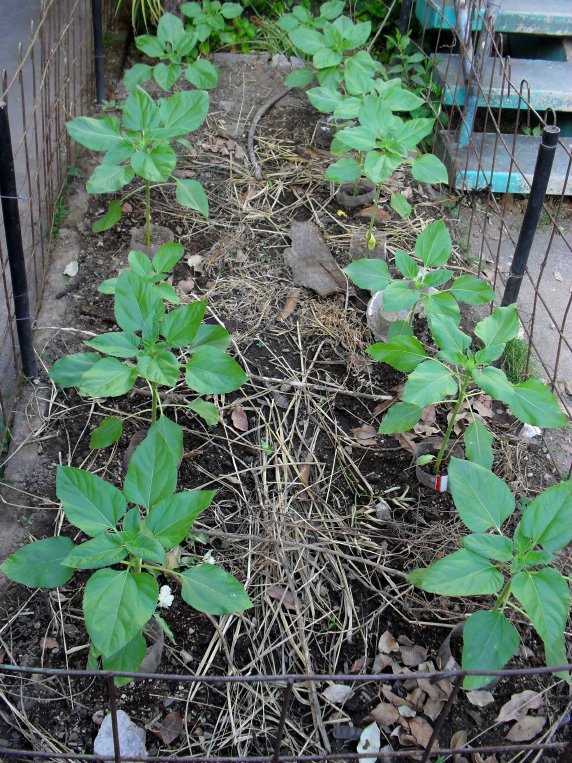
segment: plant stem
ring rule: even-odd
[[[356,197],[358,194],[359,180],[359,176],[355,178],[354,182],[353,193],[353,197]],[[358,152],[359,162],[361,166],[362,160],[362,152]]]
[[[145,184],[145,229],[146,245],[149,246],[151,245],[151,224],[150,201],[150,182],[147,180]]]
[[[439,472],[439,468],[443,459],[455,422],[458,413],[465,396],[465,392],[469,382],[469,371],[466,371],[461,387],[458,398],[449,421],[449,423],[434,466],[434,470],[437,475]]]
[[[376,217],[376,214],[380,196],[381,192],[381,184],[376,186],[376,187],[372,210],[372,212],[368,229],[366,236],[366,243],[369,248],[369,242],[373,234],[373,229]]]
[[[151,383],[152,396],[151,411],[151,420],[153,425],[156,421],[157,409],[158,402],[157,387],[156,383],[152,382]]]
[[[495,612],[496,611],[502,610],[506,604],[507,601],[510,594],[511,584],[511,580],[509,580],[504,586],[497,598],[493,608]]]

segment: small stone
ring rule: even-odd
[[[524,423],[518,435],[523,439],[528,440],[541,435],[543,430],[539,427]]]
[[[116,710],[120,753],[125,760],[136,760],[149,757],[145,745],[145,731],[134,724],[123,710]],[[102,756],[111,756],[115,755],[112,729],[111,714],[106,714],[94,742],[94,754]]]

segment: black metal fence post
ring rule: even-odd
[[[95,79],[96,89],[96,101],[99,105],[105,101],[105,72],[104,67],[105,61],[104,44],[103,23],[102,0],[92,0],[93,37],[94,41]]]
[[[30,312],[27,279],[18,202],[18,196],[8,112],[7,101],[0,101],[0,195],[14,303],[14,311],[24,376],[32,378],[38,375],[36,359],[33,346],[33,336]],[[6,91],[6,76],[4,76],[3,90]]]
[[[553,125],[544,126],[538,153],[529,198],[523,220],[511,265],[501,304],[505,306],[516,302],[519,292],[539,220],[550,176],[558,140],[560,129]]]

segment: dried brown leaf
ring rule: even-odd
[[[410,434],[406,433],[397,433],[399,434],[393,435],[399,442],[402,447],[412,453],[416,453],[416,444],[413,438]]]
[[[322,692],[322,696],[329,701],[335,704],[342,704],[354,693],[350,686],[339,684],[331,684]]]
[[[393,704],[386,702],[380,702],[369,714],[377,723],[383,726],[393,725],[399,721],[400,715],[397,709]]]
[[[238,404],[233,407],[231,414],[232,423],[236,429],[243,432],[247,432],[249,428],[248,418],[244,410],[240,404]]]
[[[451,739],[450,748],[464,748],[467,746],[468,738],[468,734],[466,730],[459,730],[452,735]]]
[[[401,646],[401,653],[403,664],[409,667],[415,667],[426,661],[427,657],[427,649],[416,645],[411,646]]]
[[[177,546],[167,552],[166,557],[166,567],[171,570],[175,570],[179,568],[180,562],[180,558],[182,550],[180,546]]]
[[[298,603],[290,590],[284,587],[276,585],[274,585],[267,588],[264,592],[271,598],[277,600],[287,609],[297,611],[298,607]]]
[[[150,732],[159,738],[160,738],[163,744],[170,744],[176,740],[183,731],[184,727],[182,719],[179,713],[175,711],[165,716],[162,721],[157,722],[147,727]]]
[[[353,428],[351,431],[358,444],[362,446],[367,446],[376,445],[378,432],[374,427],[368,424],[364,424],[357,428]]]
[[[512,727],[506,736],[507,740],[515,742],[522,742],[529,741],[538,735],[544,727],[547,719],[543,716],[525,716],[516,722]]]
[[[381,691],[386,700],[397,707],[402,706],[406,701],[402,698],[392,692],[389,686],[384,685],[381,687]]]
[[[484,707],[488,705],[494,701],[494,698],[490,691],[483,690],[479,690],[477,691],[473,691],[467,692],[466,697],[469,703],[475,706],[480,707]]]
[[[354,217],[370,219],[374,210],[374,206],[369,206],[355,213]],[[377,221],[381,221],[385,220],[389,217],[389,213],[385,210],[378,208],[375,211],[375,218]]]
[[[314,462],[314,457],[311,452],[307,452],[305,456],[305,462],[301,464],[301,468],[299,474],[299,478],[302,483],[305,487],[309,486],[310,477],[312,466]]]
[[[502,706],[496,719],[496,722],[501,723],[511,721],[517,721],[525,716],[531,710],[537,709],[543,706],[544,700],[542,695],[532,690],[525,690],[525,691],[512,695],[510,700]]]
[[[295,311],[298,305],[301,294],[301,289],[297,288],[290,291],[290,292],[282,310],[277,314],[276,319],[277,322],[283,322]]]
[[[425,703],[423,710],[424,714],[432,720],[436,720],[440,713],[446,700],[437,700],[429,698]]]
[[[387,654],[400,651],[400,647],[398,643],[393,635],[389,630],[386,630],[379,639],[378,644],[378,649],[382,654]]]
[[[430,741],[433,731],[432,726],[424,719],[420,717],[410,718],[408,722],[410,734],[414,737],[417,745],[422,748],[426,748]]]
[[[48,637],[44,637],[40,639],[40,647],[43,649],[56,649],[60,647],[59,643],[55,639]]]
[[[394,402],[395,398],[389,398],[391,399],[384,400],[377,404],[373,411],[372,410],[372,415],[376,416],[379,415],[388,409]]]

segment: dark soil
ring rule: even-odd
[[[462,529],[449,496],[424,489],[416,481],[410,453],[393,437],[374,437],[375,444],[361,444],[353,429],[378,424],[377,403],[395,394],[404,377],[364,355],[371,338],[363,320],[368,294],[321,299],[302,289],[293,313],[281,322],[277,316],[295,287],[281,257],[292,218],[317,221],[340,266],[347,264],[349,236],[361,219],[339,216],[328,186],[320,180],[326,156],[311,145],[316,116],[301,92],[290,93],[260,122],[257,144],[266,179],[256,184],[245,161],[232,162],[216,149],[228,134],[237,107],[252,117],[258,84],[269,85],[268,65],[231,63],[213,100],[225,113],[223,127],[215,112],[189,156],[181,156],[180,167],[196,173],[208,192],[211,209],[209,223],[179,209],[167,192],[156,194],[154,222],[172,227],[187,253],[175,270],[173,284],[192,277],[196,285],[185,300],[208,296],[210,321],[221,320],[233,334],[237,356],[252,380],[234,394],[213,398],[224,416],[219,426],[209,428],[185,406],[195,397],[182,384],[163,398],[168,412],[185,430],[185,450],[178,489],[217,487],[216,500],[194,529],[208,534],[205,543],[190,538],[184,550],[199,557],[211,550],[216,560],[247,585],[255,609],[217,623],[189,608],[178,597],[164,615],[177,641],[167,645],[159,668],[162,673],[215,676],[302,673],[348,673],[357,661],[375,657],[379,638],[386,629],[427,649],[433,663],[447,630],[477,603],[428,597],[410,589],[399,574],[454,550]],[[156,679],[128,685],[117,690],[117,703],[139,726],[148,726],[172,711],[182,715],[184,730],[174,743],[165,746],[150,731],[147,735],[149,754],[267,755],[273,750],[284,682],[230,686]],[[0,747],[90,752],[97,727],[92,715],[110,708],[103,679],[23,676],[1,678],[5,705],[0,714]],[[134,432],[148,424],[149,401],[143,384],[123,399],[85,401],[72,390],[59,391],[47,443],[53,462],[83,466],[120,486],[124,475],[123,455]],[[2,634],[5,664],[84,669],[88,642],[81,615],[82,584],[88,575],[78,575],[58,593],[11,587],[5,600]],[[126,266],[131,228],[142,223],[142,206],[135,196],[119,227],[98,236],[89,232],[92,221],[106,204],[95,198],[80,229],[83,237],[78,286],[66,296],[68,332],[56,332],[44,356],[48,366],[63,354],[78,351],[87,333],[112,330],[112,298],[96,292],[97,285]],[[501,706],[513,694],[528,688],[545,692],[546,729],[556,724],[552,742],[568,738],[569,726],[556,727],[568,700],[566,687],[549,676],[500,680],[493,703],[483,708],[471,706],[463,692],[443,727],[438,743],[447,748],[455,731],[466,730],[473,745],[502,743],[509,726],[493,723]],[[499,405],[491,425],[496,436],[496,467],[519,495],[532,494],[554,481],[543,449],[517,440],[515,424]],[[319,698],[327,684],[316,685],[323,727],[333,751],[355,751],[355,741],[342,742],[332,730],[353,725],[361,729],[380,698],[380,685],[374,681],[354,686],[354,695],[341,709]],[[282,752],[314,754],[325,750],[315,716],[316,699],[306,687],[294,690]],[[118,446],[102,451],[89,451],[89,433],[103,417],[114,412],[130,417]],[[387,218],[378,225],[387,236],[389,251],[410,247],[417,229],[397,219],[387,204]],[[526,647],[510,667],[540,667],[540,646],[525,627],[519,625]],[[53,474],[29,487],[28,503],[54,498]],[[270,586],[282,586],[301,602],[301,613],[267,594]],[[415,184],[410,191],[426,218],[438,213]],[[248,417],[248,432],[237,431],[230,416],[239,403]],[[204,257],[199,270],[190,269],[185,259],[194,253]],[[244,147],[244,131],[232,129],[233,140]],[[238,80],[245,85],[240,104],[234,101]],[[376,510],[380,499],[388,504],[390,518]],[[271,86],[285,74],[273,72]],[[395,737],[383,741],[401,749]],[[406,695],[401,683],[393,691]]]

